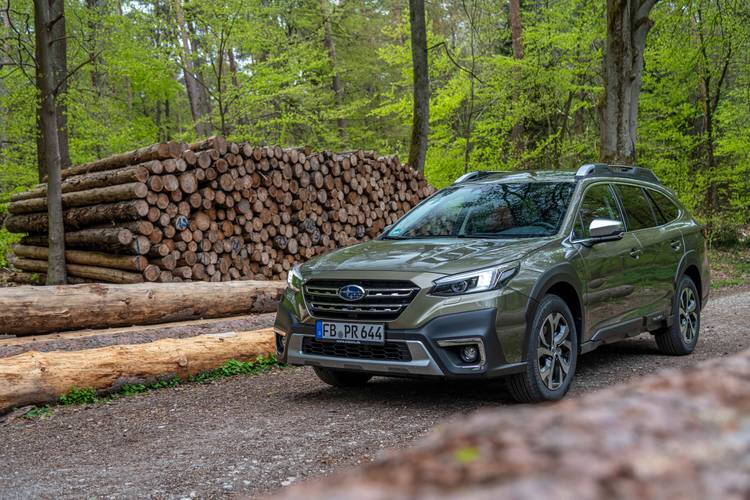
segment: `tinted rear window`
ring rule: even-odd
[[[657,226],[660,222],[654,212],[655,208],[646,193],[642,188],[635,186],[618,184],[616,188],[624,208],[628,226],[628,230],[632,231]]]
[[[649,189],[648,191],[658,210],[663,217],[665,222],[670,222],[677,218],[679,214],[679,209],[672,200],[665,195],[658,191]]]

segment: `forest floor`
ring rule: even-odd
[[[15,418],[0,424],[0,498],[108,496],[113,498],[154,497],[160,498],[250,496],[263,494],[292,483],[352,467],[371,459],[384,449],[407,446],[446,418],[456,418],[481,407],[511,404],[502,383],[441,383],[378,378],[361,390],[332,389],[317,380],[310,368],[283,368],[259,375],[227,378],[204,384],[189,384],[86,406],[56,406],[44,418]],[[702,360],[725,356],[750,348],[747,325],[750,320],[750,287],[742,286],[715,292],[702,316],[701,341],[693,356],[671,357],[658,354],[653,338],[646,334],[593,352],[581,358],[570,398],[666,368],[686,368]]]

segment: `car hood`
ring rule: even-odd
[[[303,274],[325,271],[382,271],[431,272],[441,274],[452,274],[494,265],[517,259],[549,242],[549,239],[480,240],[472,240],[453,238],[436,238],[431,239],[397,240],[373,240],[336,250],[308,261],[302,268]]]

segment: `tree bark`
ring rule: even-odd
[[[178,339],[169,338],[141,344],[117,345],[77,351],[27,352],[0,360],[0,414],[16,406],[54,401],[73,387],[90,387],[103,392],[116,390],[126,381],[130,383],[148,383],[173,376],[184,378],[219,367],[229,360],[248,361],[256,359],[259,355],[270,355],[275,351],[273,328],[252,331],[228,332],[200,335],[193,337]]]
[[[321,10],[323,16],[324,38],[324,45],[328,53],[332,72],[332,88],[337,109],[337,114],[342,113],[344,101],[344,90],[338,70],[338,65],[335,41],[333,37],[329,0],[320,0]],[[346,121],[341,115],[337,119],[337,126],[342,140],[346,140]]]
[[[601,106],[601,136],[600,159],[604,163],[633,165],[636,161],[637,127],[639,99],[644,65],[644,57],[647,35],[653,24],[648,15],[658,0],[607,0],[607,35],[604,58],[604,94]]]
[[[58,287],[41,287],[25,286],[0,289],[0,333],[18,335],[38,334],[55,331],[162,323],[192,319],[226,317],[240,314],[274,312],[286,285],[283,281],[234,281],[222,283],[191,282],[184,283],[121,285],[102,284],[86,285],[69,285]],[[61,309],[67,313],[60,314]]]
[[[146,217],[149,211],[149,204],[144,200],[134,200],[122,202],[96,205],[68,209],[63,214],[63,221],[65,229],[76,229],[91,225],[124,221],[136,220]],[[5,225],[10,232],[27,232],[36,233],[47,232],[49,217],[44,213],[30,213],[32,214],[11,215],[6,218]]]
[[[59,141],[59,131],[58,112],[55,93],[55,82],[54,45],[60,41],[54,41],[55,23],[65,23],[62,16],[63,0],[53,0],[53,4],[58,3],[53,10],[47,0],[34,0],[35,26],[38,80],[40,87],[42,135],[44,139],[44,155],[48,170],[47,206],[49,226],[49,251],[47,271],[47,285],[62,284],[66,282],[65,251],[61,183],[61,153]],[[58,12],[61,17],[53,18],[51,12]]]
[[[524,59],[523,33],[520,6],[520,0],[509,0],[509,14],[512,38],[512,48],[513,58],[518,61]],[[523,140],[524,130],[523,122],[514,123],[511,134],[512,140],[517,154],[522,154],[525,149],[525,145]],[[520,81],[521,73],[517,70],[516,83]],[[518,95],[518,90],[515,94]]]
[[[211,134],[210,111],[208,108],[208,97],[206,91],[197,77],[193,49],[182,3],[183,0],[174,0],[175,13],[180,37],[182,45],[182,55],[183,74],[192,116],[195,126],[196,134],[200,136],[207,136]]]
[[[110,268],[136,272],[141,272],[147,267],[148,263],[146,258],[142,256],[120,256],[104,253],[75,250],[66,250],[65,254],[67,263]],[[48,256],[48,248],[40,246],[15,245],[13,249],[14,255],[29,259],[46,260]]]
[[[429,129],[429,101],[430,97],[426,26],[424,0],[409,0],[410,12],[411,46],[413,69],[413,115],[409,157],[409,164],[419,172],[423,172],[428,141]]]
[[[52,87],[55,91],[55,103],[57,110],[56,124],[61,168],[65,169],[70,165],[67,124],[67,107],[65,101],[67,93],[67,57],[66,26],[63,0],[47,0],[48,20],[57,20],[51,25],[48,35],[48,40],[52,42],[48,48],[48,55],[51,59],[52,69]],[[39,133],[37,135],[37,156],[39,180],[43,179],[47,174],[49,168],[48,164],[49,160],[46,154],[47,148],[42,130],[44,110],[40,100],[37,109],[37,121]],[[35,51],[36,63],[36,81],[38,89],[43,88],[41,62],[42,56],[38,42]]]

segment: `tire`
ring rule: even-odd
[[[655,334],[655,339],[660,352],[664,354],[676,356],[686,355],[692,353],[698,341],[700,326],[700,296],[694,282],[687,276],[683,276],[680,280],[674,298],[672,308],[672,322],[671,326],[663,329]]]
[[[313,368],[318,378],[325,383],[332,386],[341,388],[358,387],[365,385],[372,377],[372,375],[365,373],[344,371],[321,367],[313,367]]]
[[[534,316],[526,344],[527,360],[526,370],[522,373],[509,377],[508,384],[511,395],[518,403],[533,403],[559,400],[568,392],[575,374],[578,352],[578,334],[574,320],[569,308],[563,299],[555,295],[546,295],[541,301]],[[563,369],[567,363],[568,370]],[[554,330],[557,334],[551,335]]]

